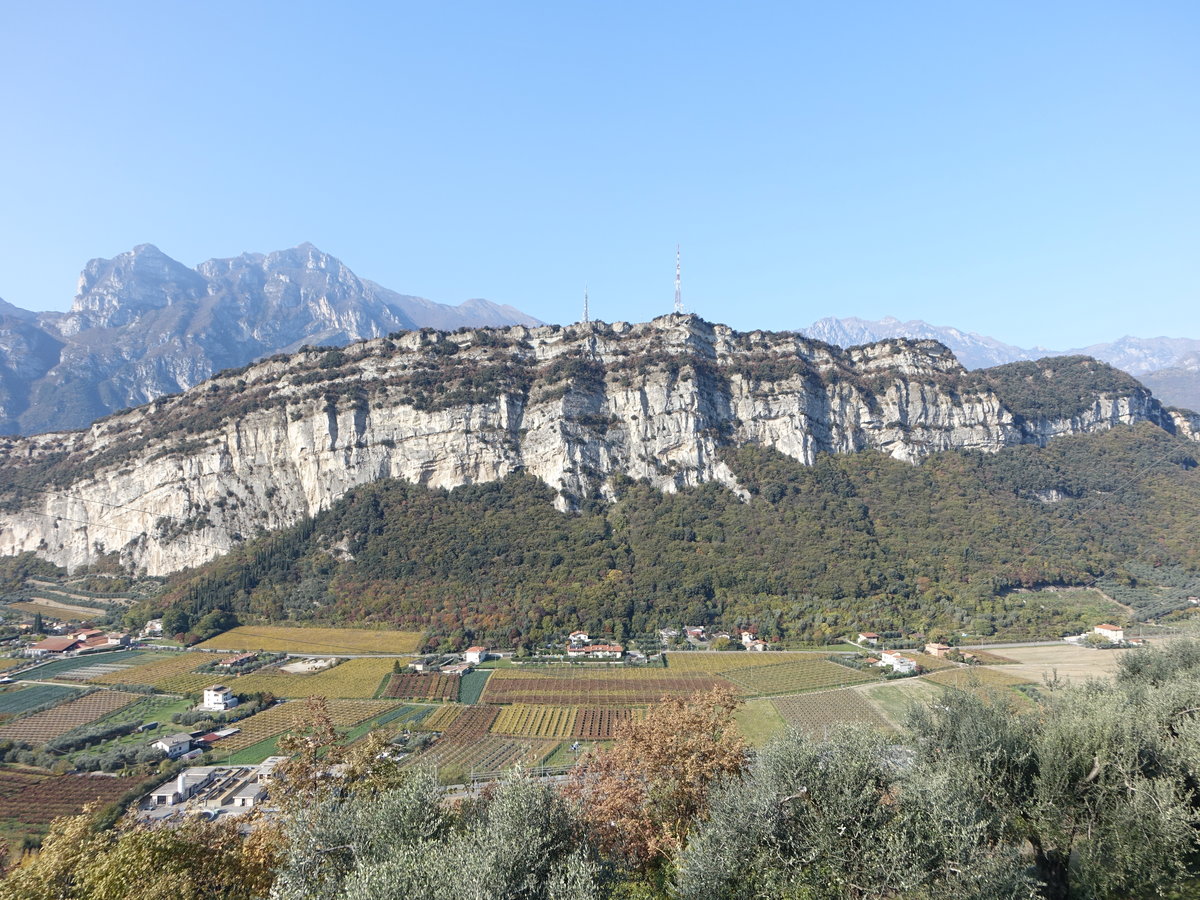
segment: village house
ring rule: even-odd
[[[602,659],[609,658],[620,658],[625,652],[621,645],[597,644],[596,645],[576,646],[568,645],[566,649],[568,657],[576,658],[582,657]]]
[[[486,647],[480,646],[474,646],[467,649],[464,654],[464,662],[476,665],[484,661],[488,655],[488,651]]]
[[[857,642],[869,646],[876,646],[879,641],[879,634],[872,632],[859,632]]]
[[[1120,643],[1125,640],[1123,628],[1109,624],[1102,624],[1094,627],[1093,632],[1113,643]]]
[[[468,662],[462,662],[441,667],[440,672],[449,675],[462,676],[472,671],[473,665]]]
[[[192,748],[192,738],[190,734],[184,733],[179,733],[154,740],[150,746],[162,751],[171,759],[177,758],[189,752]]]
[[[583,631],[572,631],[568,637],[568,643],[572,646],[582,646],[590,643],[590,639],[588,633]]]
[[[202,703],[199,708],[209,711],[225,711],[238,705],[238,699],[229,688],[223,685],[214,685],[204,690]]]
[[[702,626],[690,626],[685,628],[685,632],[688,638],[703,641],[705,638],[705,628]]]
[[[944,658],[950,653],[953,648],[947,644],[941,643],[927,643],[923,651],[928,655],[940,658]]]
[[[246,652],[230,657],[221,660],[216,663],[216,667],[221,668],[231,668],[256,659],[258,655],[256,652]]]
[[[881,654],[881,661],[880,665],[889,666],[898,674],[907,674],[915,672],[917,668],[916,661],[895,651],[883,651]]]

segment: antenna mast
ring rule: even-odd
[[[590,322],[589,313],[589,308],[588,291],[585,284],[583,308],[583,323],[586,324]]]
[[[684,314],[684,309],[681,294],[681,272],[680,247],[677,243],[676,268],[674,288],[674,312],[677,314]]]

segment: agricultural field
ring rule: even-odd
[[[13,675],[14,680],[34,680],[41,681],[58,679],[69,680],[79,680],[74,674],[80,670],[97,666],[132,666],[156,658],[162,658],[161,654],[148,653],[141,651],[112,651],[108,652],[54,660]]]
[[[519,736],[561,739],[573,735],[578,712],[577,708],[556,706],[537,706],[517,704],[502,708],[491,728],[492,733]]]
[[[141,695],[112,691],[98,691],[83,697],[68,701],[48,710],[33,714],[0,727],[0,739],[6,739],[34,744],[41,744],[60,736],[77,727],[88,724],[141,699]]]
[[[460,783],[476,773],[488,773],[504,770],[518,764],[529,767],[538,765],[558,748],[560,741],[486,734],[481,737],[469,739],[442,737],[428,750],[406,764],[437,769],[439,780],[445,783]]]
[[[216,675],[194,675],[193,670],[208,663],[216,662],[221,657],[193,652],[180,652],[156,655],[149,661],[136,660],[129,668],[109,672],[95,677],[90,684],[120,684],[143,685],[183,693],[200,690],[216,682]]]
[[[879,676],[873,673],[854,669],[817,657],[768,666],[743,669],[725,673],[723,677],[741,688],[743,692],[752,695],[765,695],[798,693],[878,680]]]
[[[303,698],[311,696],[323,696],[328,698],[367,699],[375,697],[384,681],[393,671],[393,659],[364,657],[344,660],[334,667],[312,674],[285,674],[274,668],[267,668],[242,676],[219,679],[237,694],[270,693],[277,697],[290,698]],[[208,675],[209,683],[216,676]]]
[[[472,705],[479,702],[489,677],[491,670],[482,670],[476,669],[461,676],[458,699],[461,703]]]
[[[409,673],[392,674],[383,693],[384,697],[396,699],[409,699],[453,701],[458,700],[460,676],[435,673],[425,674]]]
[[[753,747],[760,747],[786,728],[786,722],[770,699],[764,698],[747,700],[734,712],[734,721],[745,740]]]
[[[696,673],[673,674],[665,669],[626,669],[591,670],[572,667],[520,668],[494,669],[480,698],[487,703],[523,703],[541,705],[584,706],[612,706],[643,705],[655,702],[667,696],[686,696],[720,687],[728,688],[732,686],[719,676]]]
[[[288,626],[241,626],[197,645],[204,649],[249,651],[253,650],[289,652],[320,655],[375,653],[396,655],[416,653],[423,635],[419,633],[388,630],[327,628]]]
[[[467,707],[456,705],[444,705],[436,708],[429,715],[422,719],[417,727],[421,730],[430,731],[444,731]]]
[[[57,618],[66,616],[85,619],[97,619],[105,616],[105,610],[94,607],[68,603],[48,598],[35,598],[29,601],[10,602],[9,606],[23,612]]]
[[[718,674],[745,668],[754,668],[813,658],[823,659],[827,657],[828,653],[771,651],[763,652],[739,651],[686,651],[666,653],[667,666],[670,671],[682,673],[686,672],[693,673]]]
[[[77,689],[63,686],[38,684],[23,686],[14,686],[0,693],[0,717],[8,717],[45,704],[80,693]]]
[[[1004,666],[1003,671],[1025,676],[1027,681],[1039,683],[1054,674],[1064,681],[1084,681],[1090,678],[1108,678],[1115,672],[1120,658],[1131,651],[1127,650],[1093,650],[1064,643],[1049,645],[1002,648],[1003,655],[1013,660],[1015,664]]]
[[[287,702],[273,706],[233,724],[239,731],[214,745],[214,755],[222,758],[293,730],[305,711],[305,704],[300,702]],[[381,717],[398,705],[390,701],[332,699],[328,701],[327,708],[334,725],[343,728],[350,728],[376,716]]]
[[[578,711],[570,737],[588,740],[610,740],[615,737],[621,726],[642,714],[644,710],[625,709],[606,707],[582,708]]]
[[[925,680],[944,686],[962,689],[973,689],[977,687],[992,688],[1001,688],[1030,683],[1030,679],[1008,667],[1002,670],[992,667],[972,667],[941,671],[925,676]]]
[[[903,728],[908,713],[912,706],[937,701],[944,689],[926,678],[904,678],[856,689],[861,691],[868,700],[876,706],[892,724],[898,728]]]
[[[104,803],[114,802],[138,783],[136,779],[103,776],[69,775],[53,775],[0,767],[0,820],[14,820],[22,824],[35,825],[47,824],[57,816],[78,814],[86,803],[97,801]]]
[[[869,701],[859,691],[851,689],[840,689],[785,697],[777,697],[771,701],[787,724],[817,738],[824,738],[830,727],[845,723],[861,723],[875,726],[890,731],[892,726]]]

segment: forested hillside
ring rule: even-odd
[[[551,489],[531,476],[513,475],[499,482],[444,491],[392,479],[357,488],[328,511],[297,526],[257,540],[201,569],[177,577],[168,598],[192,626],[218,608],[250,621],[296,619],[335,622],[382,622],[431,629],[431,643],[535,643],[568,626],[621,636],[648,632],[670,623],[757,624],[767,637],[818,642],[868,625],[878,632],[1034,636],[1090,626],[1092,610],[1070,599],[1055,603],[1019,589],[1043,585],[1133,584],[1160,570],[1165,582],[1192,585],[1200,568],[1200,549],[1193,539],[1200,489],[1194,445],[1145,424],[1054,441],[1048,448],[1014,447],[996,454],[956,451],[937,454],[916,467],[875,452],[819,456],[811,467],[761,447],[730,449],[724,459],[751,495],[746,502],[722,485],[708,484],[670,494],[626,478],[615,482],[617,501],[586,500],[580,513],[556,512]],[[1186,604],[1159,601],[1141,611],[1154,616]]]

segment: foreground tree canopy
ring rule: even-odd
[[[447,798],[429,774],[398,772],[377,744],[367,754],[347,752],[324,727],[319,702],[295,745],[299,761],[288,776],[293,798],[275,824],[260,823],[248,839],[227,826],[193,822],[179,829],[133,826],[98,832],[87,814],[57,821],[40,855],[23,860],[0,885],[0,898],[220,897],[284,900],[441,900],[493,897],[545,900],[663,898],[850,900],[880,897],[910,900],[1146,898],[1197,887],[1200,872],[1200,643],[1183,641],[1126,655],[1114,680],[1067,686],[1049,681],[1035,702],[973,689],[947,689],[934,705],[914,709],[906,737],[847,727],[817,743],[794,731],[750,755],[734,733],[732,700],[713,695],[659,705],[610,747],[589,758],[566,787],[516,774],[475,798]],[[316,778],[324,754],[336,755],[341,778]]]

